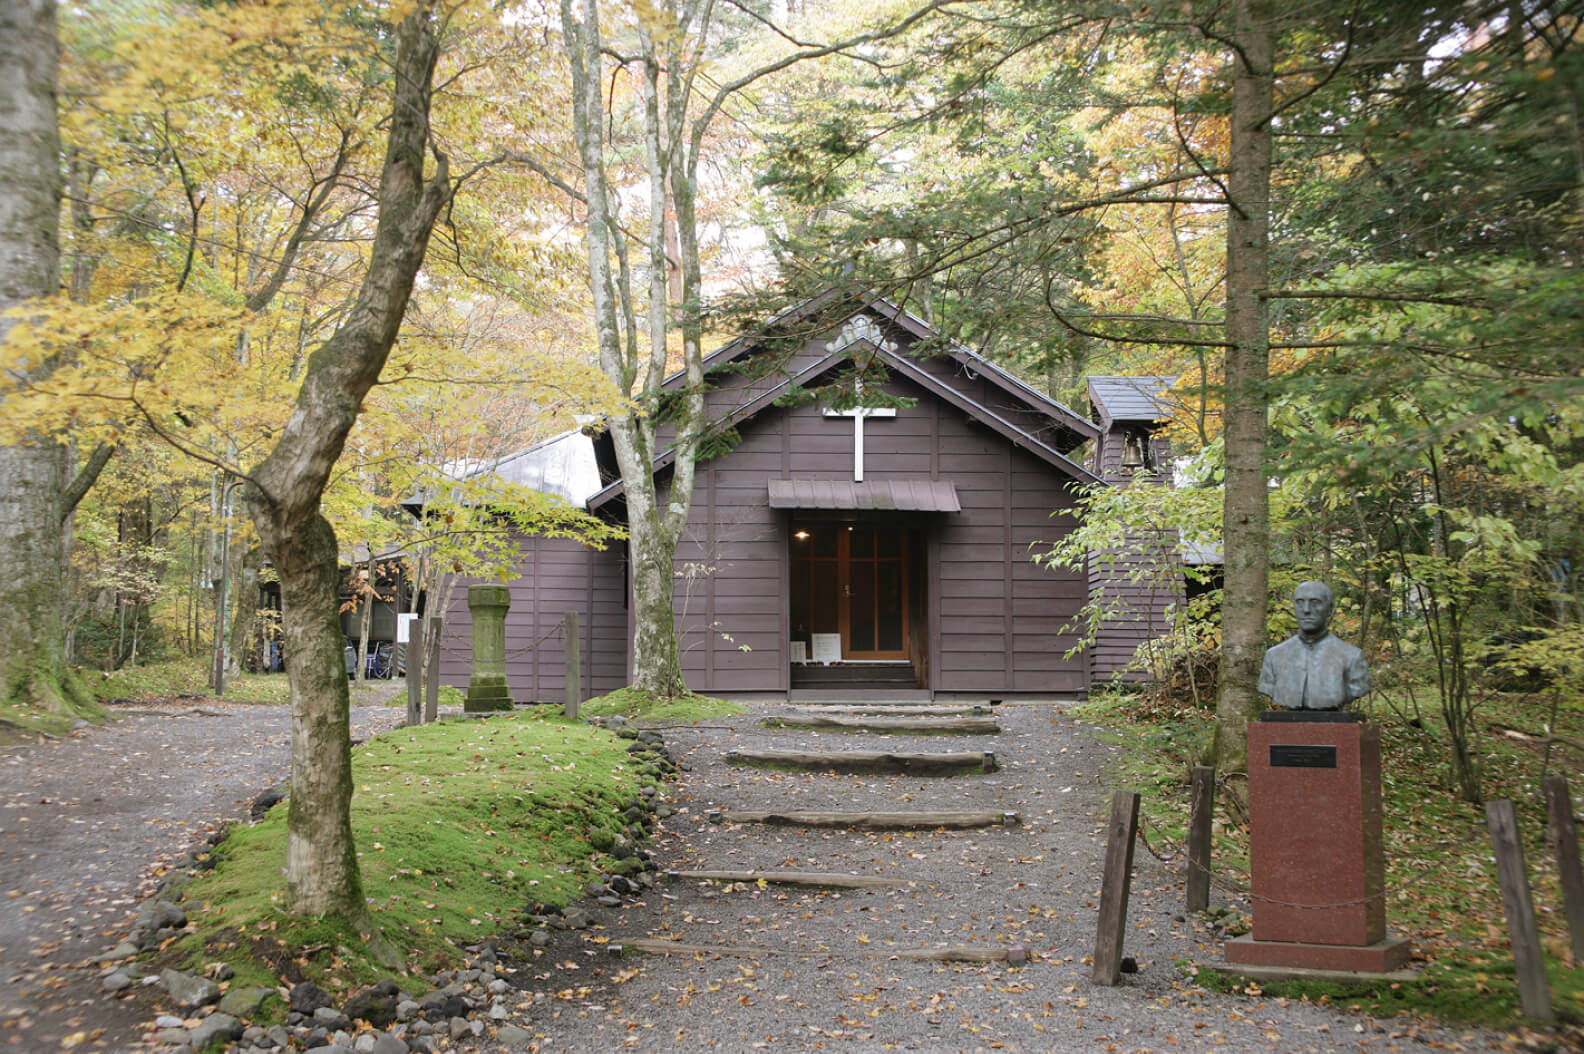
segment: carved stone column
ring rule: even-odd
[[[472,664],[464,711],[470,713],[510,710],[512,705],[505,664],[505,618],[510,606],[509,588],[503,585],[484,584],[469,586],[468,604],[472,620]]]

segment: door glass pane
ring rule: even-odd
[[[886,560],[877,562],[877,651],[901,651],[905,648],[904,635],[904,609],[900,561]]]
[[[809,623],[810,609],[810,585],[811,563],[808,559],[794,555],[789,572],[791,638],[808,642],[808,635],[811,631]]]
[[[813,555],[817,557],[835,558],[837,554],[837,532],[829,528],[810,529],[811,537],[809,541]]]
[[[840,631],[839,618],[839,600],[837,580],[838,566],[835,561],[812,561],[810,565],[812,571],[809,608],[809,628],[811,633],[836,633]]]
[[[855,527],[848,529],[850,542],[850,553],[853,558],[869,558],[875,555],[875,531],[871,528]]]
[[[875,620],[874,563],[870,561],[855,562],[851,566],[850,625],[850,637],[849,650],[854,653],[875,651]]]

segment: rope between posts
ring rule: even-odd
[[[1146,850],[1160,862],[1169,866],[1175,865],[1179,859],[1185,861],[1185,872],[1196,869],[1207,875],[1210,882],[1225,891],[1233,892],[1252,900],[1292,909],[1331,910],[1362,905],[1385,899],[1394,893],[1404,891],[1441,867],[1445,861],[1436,860],[1385,888],[1381,892],[1347,900],[1320,904],[1291,902],[1256,894],[1244,884],[1200,865],[1188,858],[1185,846],[1170,837],[1145,814],[1141,813],[1142,824],[1138,827],[1138,835]],[[1170,857],[1164,856],[1149,843],[1146,827],[1153,828],[1162,841],[1173,846]],[[1444,842],[1432,848],[1432,855],[1439,855],[1467,843],[1463,838]]]
[[[536,651],[539,646],[552,637],[564,631],[566,619],[565,615],[547,631],[531,643],[507,652],[505,657],[512,658]],[[471,644],[465,652],[459,645],[448,645],[443,642],[440,649],[444,654],[451,655],[471,654]]]

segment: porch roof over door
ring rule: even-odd
[[[950,481],[919,479],[893,479],[858,482],[843,480],[769,480],[768,485],[770,507],[775,509],[934,512],[960,512],[961,506],[954,484]]]

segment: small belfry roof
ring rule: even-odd
[[[1100,413],[1104,420],[1147,423],[1170,418],[1170,408],[1163,397],[1177,380],[1176,376],[1089,376],[1088,391],[1091,403]]]

